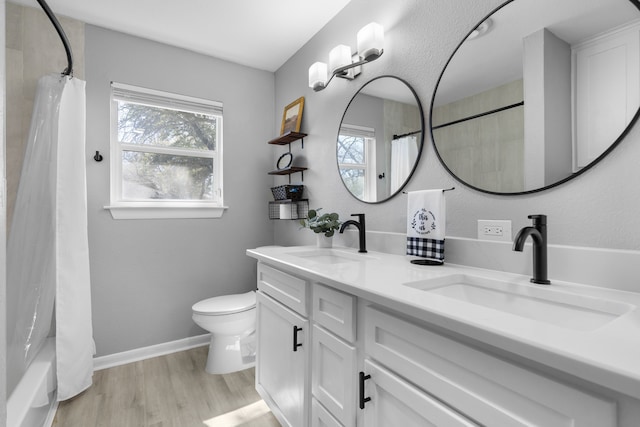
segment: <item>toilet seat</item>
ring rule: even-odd
[[[238,313],[255,308],[256,302],[256,296],[255,291],[251,291],[243,294],[226,295],[203,300],[193,305],[192,308],[194,314],[209,316],[225,315],[229,314]]]

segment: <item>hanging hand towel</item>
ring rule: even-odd
[[[442,189],[430,190],[408,192],[407,228],[407,255],[412,255],[443,262],[444,258],[445,225],[446,219],[446,209],[444,193]]]

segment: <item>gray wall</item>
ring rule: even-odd
[[[0,323],[5,322],[6,308],[6,254],[4,249],[6,245],[6,188],[4,183],[2,184],[2,196],[0,196]],[[6,332],[5,328],[0,327],[0,427],[6,427],[6,374],[7,370],[6,357]],[[0,176],[6,176],[5,171],[5,121],[6,113],[5,90],[5,85],[1,83],[0,91]],[[0,56],[0,81],[5,82],[5,53]],[[0,22],[5,22],[5,0],[0,0]],[[3,31],[0,35],[0,46],[5,46],[5,35]]]
[[[380,205],[367,205],[352,198],[343,187],[336,171],[334,147],[335,134],[345,107],[358,88],[371,78],[384,74],[396,75],[408,81],[415,89],[427,111],[437,80],[446,62],[460,40],[491,11],[501,4],[502,0],[473,1],[469,0],[403,0],[391,2],[380,0],[352,0],[341,13],[276,72],[276,112],[301,95],[306,97],[302,129],[310,135],[305,140],[305,148],[296,152],[307,160],[308,169],[304,176],[311,205],[337,211],[343,216],[358,212],[367,213],[367,226],[371,231],[406,232],[406,200],[402,195]],[[451,236],[476,238],[476,219],[513,219],[514,230],[528,224],[527,214],[544,213],[549,216],[549,242],[557,244],[638,250],[640,243],[640,170],[637,166],[640,155],[640,126],[635,126],[616,150],[595,167],[578,178],[557,188],[532,195],[512,197],[488,195],[465,188],[446,173],[438,160],[429,137],[416,173],[407,186],[408,190],[456,186],[456,190],[447,194],[447,234]],[[355,45],[355,34],[364,24],[376,20],[385,26],[385,53],[379,60],[364,66],[362,75],[352,81],[334,79],[324,91],[314,93],[307,85],[307,69],[313,62],[326,59],[331,48],[340,43]],[[295,224],[279,221],[276,225],[276,242],[280,244],[314,243],[308,230],[299,231]]]
[[[87,25],[86,34],[87,124],[87,152],[92,156],[97,149],[106,156],[101,164],[89,159],[87,174],[89,228],[94,334],[99,356],[170,341],[204,333],[191,319],[191,306],[200,299],[255,289],[255,262],[245,256],[245,249],[272,243],[273,227],[267,216],[270,181],[266,173],[273,168],[272,151],[266,142],[274,137],[274,74],[241,66],[173,47]],[[109,204],[109,93],[111,81],[135,85],[224,102],[224,185],[225,203],[229,208],[221,219],[129,220],[114,220],[104,206]]]
[[[375,130],[376,134],[375,136],[377,140],[384,140],[384,100],[380,98],[362,94],[353,100],[348,111],[344,118],[344,124],[369,127]]]

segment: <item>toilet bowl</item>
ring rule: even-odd
[[[255,290],[242,294],[226,295],[202,300],[192,306],[192,318],[196,324],[211,333],[211,339],[206,367],[206,372],[213,374],[221,374],[234,372],[252,367],[255,363],[255,349],[256,297]]]

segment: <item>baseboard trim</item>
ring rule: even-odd
[[[169,342],[108,355],[96,357],[94,359],[94,371],[98,371],[104,369],[164,355],[186,350],[210,344],[211,334],[205,334],[197,336],[191,337]]]

